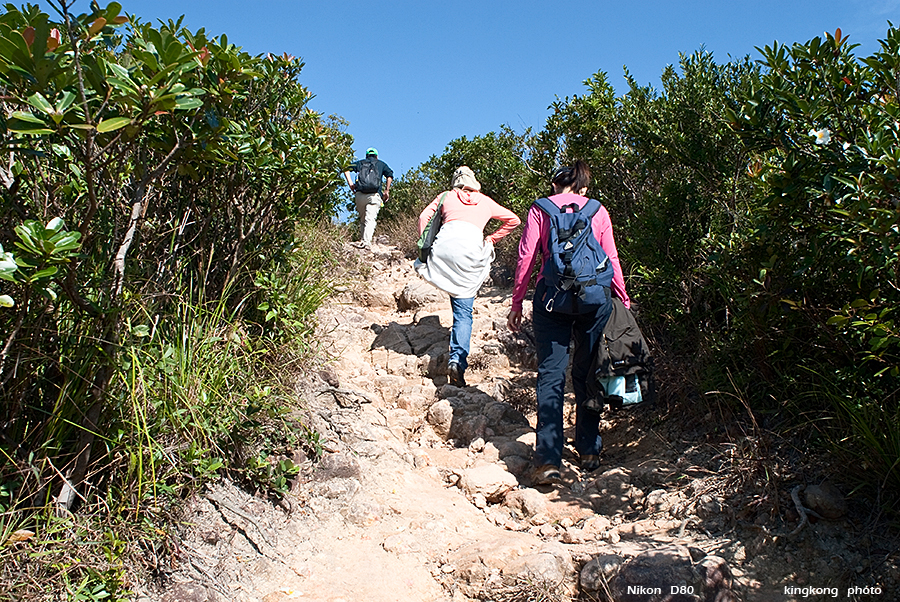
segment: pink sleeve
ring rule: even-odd
[[[622,301],[626,308],[630,308],[630,300],[625,289],[624,279],[614,239],[611,221],[607,210],[604,205],[595,215],[592,221],[592,225],[595,235],[612,263],[614,270],[614,275],[611,287],[612,293]]]
[[[540,241],[544,216],[542,211],[533,205],[529,210],[518,249],[518,257],[513,290],[511,310],[521,312],[524,299],[526,295],[537,256],[540,250]]]
[[[521,223],[520,218],[514,213],[498,204],[492,200],[492,209],[491,218],[500,220],[504,222],[496,231],[486,238],[495,244],[507,235]]]
[[[438,204],[441,197],[444,193],[435,198],[420,214],[418,222],[418,228],[420,237],[429,221],[437,209]]]

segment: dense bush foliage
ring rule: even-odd
[[[726,261],[724,268],[755,282],[743,314],[764,322],[769,328],[758,336],[768,353],[771,369],[785,389],[803,399],[800,410],[821,415],[837,410],[839,429],[832,435],[844,451],[856,453],[863,467],[873,469],[878,481],[900,491],[900,338],[895,321],[900,298],[900,201],[898,195],[900,124],[900,30],[891,27],[876,54],[859,60],[840,30],[804,44],[766,46],[761,50],[764,72],[728,118],[752,156],[748,168],[759,192],[759,202],[743,235],[745,239]]]
[[[640,306],[642,319],[664,348],[667,358],[698,391],[730,391],[732,398],[746,399],[755,413],[818,422],[828,416],[837,429],[823,429],[840,453],[859,455],[872,481],[900,491],[900,410],[898,403],[898,250],[900,243],[898,201],[898,118],[900,114],[900,32],[891,26],[878,54],[860,59],[839,32],[788,47],[777,44],[760,50],[761,60],[734,60],[720,66],[702,49],[663,71],[659,91],[628,77],[630,91],[617,97],[602,71],[585,82],[586,93],[555,102],[543,130],[516,134],[507,128],[472,140],[460,138],[394,184],[405,206],[419,208],[431,199],[457,164],[471,165],[487,190],[523,216],[533,199],[546,193],[546,183],[556,165],[581,158],[590,164],[594,178],[591,194],[602,199],[611,212],[629,291]]]
[[[0,170],[0,395],[0,547],[17,527],[32,524],[28,508],[92,508],[99,500],[115,513],[126,510],[140,516],[159,510],[159,495],[178,495],[227,469],[270,492],[283,491],[293,465],[272,459],[289,447],[315,447],[315,436],[284,414],[285,401],[263,376],[273,346],[308,333],[307,318],[329,292],[324,270],[330,246],[295,243],[297,222],[328,220],[336,213],[340,169],[350,158],[350,138],[337,120],[326,120],[306,107],[311,95],[297,80],[304,63],[291,56],[250,56],[222,36],[213,39],[171,21],[156,28],[124,13],[117,2],[74,16],[67,0],[55,4],[62,18],[57,23],[34,7],[5,6],[0,17],[0,131],[4,156]],[[81,564],[69,562],[54,568],[80,583]]]

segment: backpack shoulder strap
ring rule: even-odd
[[[534,201],[533,204],[550,216],[564,212],[566,208],[561,208],[547,198],[543,197]],[[598,199],[589,199],[585,205],[581,209],[581,213],[592,219],[603,205]]]
[[[595,199],[589,199],[582,209],[581,212],[590,218],[592,218],[599,210],[602,206],[602,204],[599,200]]]
[[[543,197],[535,200],[533,204],[549,216],[560,213],[560,208],[547,198]]]

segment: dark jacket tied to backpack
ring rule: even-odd
[[[625,383],[621,388],[629,392],[639,389],[637,397],[646,402],[655,403],[655,384],[652,371],[652,359],[649,347],[633,313],[618,298],[614,298],[611,312],[598,345],[589,374],[588,387],[588,395],[594,403],[590,404],[592,409],[601,409],[605,400],[614,410],[623,406],[622,396],[610,396],[612,379],[625,378]]]

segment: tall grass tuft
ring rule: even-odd
[[[823,416],[815,417],[815,425],[825,435],[825,440],[837,457],[856,470],[846,470],[843,474],[857,484],[862,492],[881,501],[884,509],[893,514],[900,512],[900,406],[896,392],[885,392],[876,384],[859,383],[853,375],[841,373],[829,377],[819,371],[809,371],[815,381],[808,384],[806,407],[814,403],[813,396],[817,397],[818,404],[830,416],[830,420],[822,420]]]
[[[340,260],[340,232],[316,225],[298,228],[296,242],[265,269],[241,280],[252,285],[232,288],[216,299],[204,298],[198,283],[180,282],[181,295],[166,295],[151,305],[132,305],[117,350],[114,375],[108,388],[102,432],[97,432],[90,467],[73,513],[61,512],[52,501],[73,458],[72,443],[77,440],[92,390],[85,377],[102,346],[58,319],[60,377],[42,403],[27,407],[28,420],[20,420],[20,431],[0,444],[0,600],[125,600],[148,559],[167,554],[170,526],[180,518],[168,511],[212,481],[227,475],[263,496],[282,497],[299,469],[292,461],[296,449],[315,459],[320,450],[317,434],[299,420],[291,379],[316,354],[314,313],[331,292],[331,265]]]

